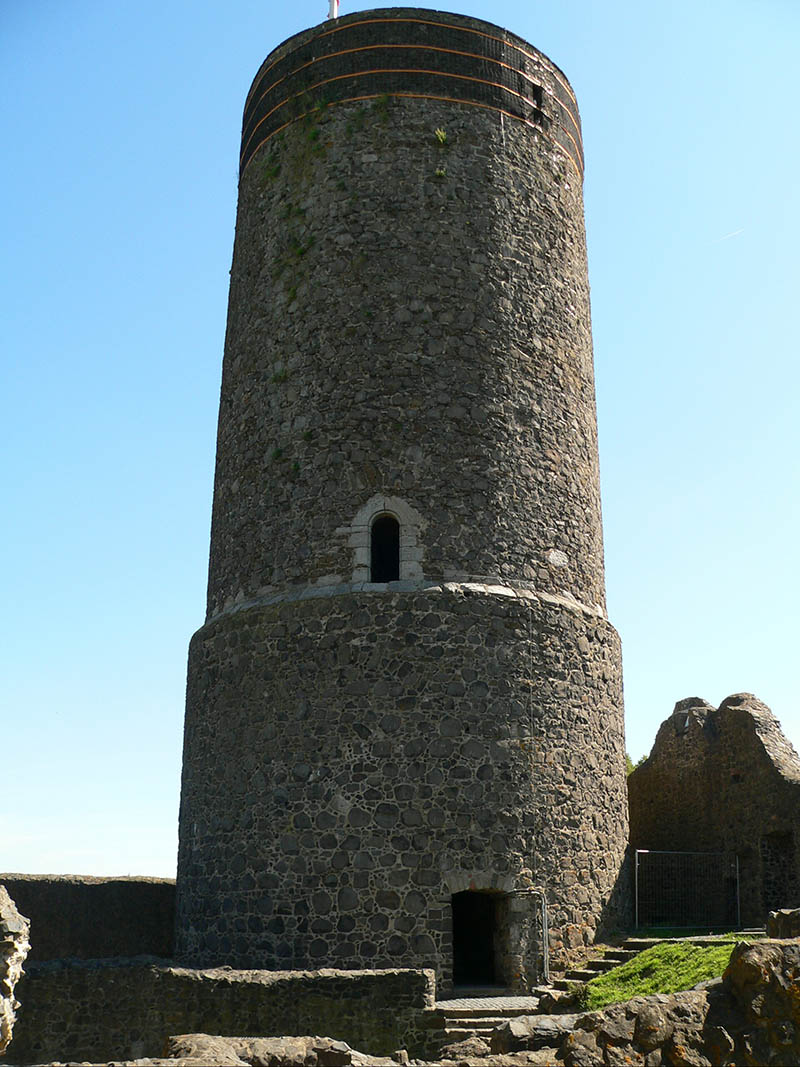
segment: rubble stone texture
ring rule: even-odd
[[[434,1065],[455,1062],[465,1067],[624,1067],[795,1067],[800,1060],[800,940],[737,944],[723,977],[684,992],[641,997],[582,1015],[519,1017],[497,1028],[491,1036],[491,1049],[482,1041],[466,1041],[441,1049],[441,1058],[412,1059],[404,1048],[383,1057],[359,1052],[341,1040],[315,1037],[248,1038],[186,1034],[170,1038],[166,1045],[168,1059],[140,1059],[125,1062],[153,1066],[208,1064],[239,1066],[250,1064],[319,1064],[387,1065],[392,1062]]]
[[[219,424],[207,619],[190,646],[177,890],[177,954],[185,964],[276,968],[430,966],[445,991],[453,976],[452,896],[467,889],[497,894],[497,980],[521,990],[542,971],[538,890],[546,895],[554,956],[592,940],[598,927],[618,924],[619,878],[627,837],[619,640],[606,618],[579,122],[574,96],[561,71],[526,42],[486,22],[427,10],[390,9],[347,16],[295,36],[268,56],[248,96]],[[398,579],[371,582],[370,524],[385,513],[400,522]]]
[[[51,961],[29,964],[18,993],[23,1005],[16,1025],[13,1048],[15,1064],[40,1064],[56,1060],[106,1062],[113,1058],[134,1059],[161,1055],[168,1035],[204,1032],[250,1036],[323,1034],[382,1056],[404,1047],[425,1052],[440,1044],[431,1028],[434,1005],[433,973],[416,971],[352,971],[285,972],[185,969],[145,957],[137,959],[79,960]]]
[[[0,873],[0,884],[5,886],[17,905],[29,918],[35,933],[28,957],[28,964],[48,959],[122,957],[146,955],[168,958],[173,955],[175,880],[140,877],[110,877]]]
[[[0,1055],[3,1055],[11,1042],[16,1016],[16,1011],[20,1006],[14,995],[17,984],[23,972],[23,967],[30,945],[30,921],[20,914],[4,886],[0,885]]]
[[[746,926],[763,926],[770,910],[798,907],[800,898],[800,759],[770,709],[752,694],[742,693],[727,697],[717,709],[698,697],[678,701],[672,715],[662,723],[648,759],[634,770],[628,778],[631,847],[637,849],[722,853],[739,860],[741,923]]]

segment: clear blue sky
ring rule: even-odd
[[[2,686],[3,770],[0,816],[0,871],[174,875],[186,652],[190,634],[203,623],[217,405],[237,188],[237,155],[243,100],[261,60],[285,37],[325,18],[328,0],[275,5],[249,0],[110,3],[105,0],[11,0],[0,13],[3,242],[0,321],[3,360]],[[717,703],[732,691],[751,690],[768,703],[800,748],[796,645],[798,638],[798,401],[800,377],[796,323],[800,237],[797,63],[800,17],[798,0],[560,0],[556,4],[499,0],[451,7],[507,26],[547,53],[569,76],[581,106],[587,159],[586,198],[601,449],[609,614],[623,641],[628,747],[634,759],[648,751],[657,728],[679,698],[696,694]]]

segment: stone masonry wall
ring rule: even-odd
[[[720,852],[739,857],[742,923],[762,926],[770,909],[800,905],[800,760],[769,708],[750,694],[737,694],[724,700],[718,709],[695,697],[678,702],[672,715],[661,725],[649,758],[628,777],[631,846],[638,849]]]
[[[193,640],[189,676],[183,794],[177,948],[180,958],[202,966],[224,960],[236,966],[422,966],[434,968],[444,989],[452,972],[450,894],[472,887],[515,892],[537,885],[547,891],[554,952],[590,940],[611,897],[627,840],[619,812],[624,806],[623,737],[616,714],[620,688],[618,638],[603,618],[530,596],[435,585],[412,592],[318,596],[241,611],[209,625]]]
[[[101,961],[62,961],[29,965],[17,991],[21,1006],[12,1044],[13,1062],[18,1065],[66,1060],[100,1062],[162,1055],[169,1035],[196,1032],[256,1036],[301,1035],[318,1032],[381,1055],[402,1047],[424,1055],[427,1036],[425,1012],[433,1008],[433,975],[413,971],[274,973],[232,971],[193,971],[171,966],[165,961],[105,960]]]
[[[245,106],[239,199],[220,405],[207,621],[193,641],[189,664],[178,869],[177,953],[184,963],[276,967],[432,966],[443,989],[452,981],[452,893],[488,889],[508,895],[515,972],[502,980],[521,987],[533,979],[541,952],[523,934],[536,925],[519,911],[546,892],[555,958],[616,918],[619,874],[627,838],[619,644],[606,616],[578,106],[562,72],[526,42],[491,24],[446,13],[402,8],[357,13],[299,34],[274,51],[261,68]],[[384,511],[399,522],[399,582],[370,581],[369,524]]]
[[[209,618],[227,606],[287,588],[351,581],[357,563],[344,531],[364,503],[376,493],[400,497],[425,518],[420,573],[439,579],[498,576],[599,605],[605,604],[592,359],[581,175],[573,159],[542,128],[472,105],[386,93],[362,102],[320,106],[264,143],[241,176],[220,411],[209,586]],[[526,44],[526,55],[535,55],[543,112],[562,114],[565,79],[547,59]],[[497,31],[485,23],[426,11],[425,17]],[[525,57],[509,44],[501,59],[518,67]],[[438,63],[438,53],[421,51],[417,64]],[[337,21],[336,33],[343,36],[353,16]],[[369,50],[359,54],[366,68],[377,61]],[[490,76],[476,63],[476,76]]]
[[[71,957],[84,958],[145,955],[171,957],[173,951],[175,884],[173,880],[153,878],[109,878],[63,875],[29,875],[0,873],[0,884],[5,885],[21,911],[30,919],[31,927],[29,962]]]

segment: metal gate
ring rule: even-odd
[[[637,927],[736,928],[740,926],[739,875],[738,857],[730,854],[637,850],[635,854],[635,919]]]

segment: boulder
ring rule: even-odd
[[[490,1052],[490,1044],[485,1040],[475,1034],[462,1040],[445,1045],[440,1051],[439,1058],[446,1061],[460,1061],[481,1058],[488,1056]]]
[[[490,1041],[491,1053],[499,1054],[541,1049],[547,1047],[557,1047],[574,1028],[578,1015],[539,1015],[521,1016],[508,1020],[492,1032]]]
[[[800,940],[771,940],[751,944],[741,943],[735,947],[722,980],[747,1024],[743,1047],[746,1062],[759,1062],[754,1058],[769,1052],[769,1063],[800,1064]]]
[[[241,1046],[248,1043],[246,1039],[220,1037],[198,1033],[172,1036],[167,1041],[166,1055],[172,1059],[189,1060],[202,1060],[210,1067],[248,1067],[249,1062],[238,1055]]]
[[[774,910],[769,913],[766,927],[768,937],[779,939],[788,939],[800,937],[800,908]]]
[[[255,1037],[227,1037],[203,1034],[186,1034],[169,1037],[166,1054],[173,1059],[201,1061],[212,1067],[302,1067],[395,1067],[396,1061],[390,1058],[369,1056],[352,1049],[345,1042],[325,1037],[309,1036]]]

